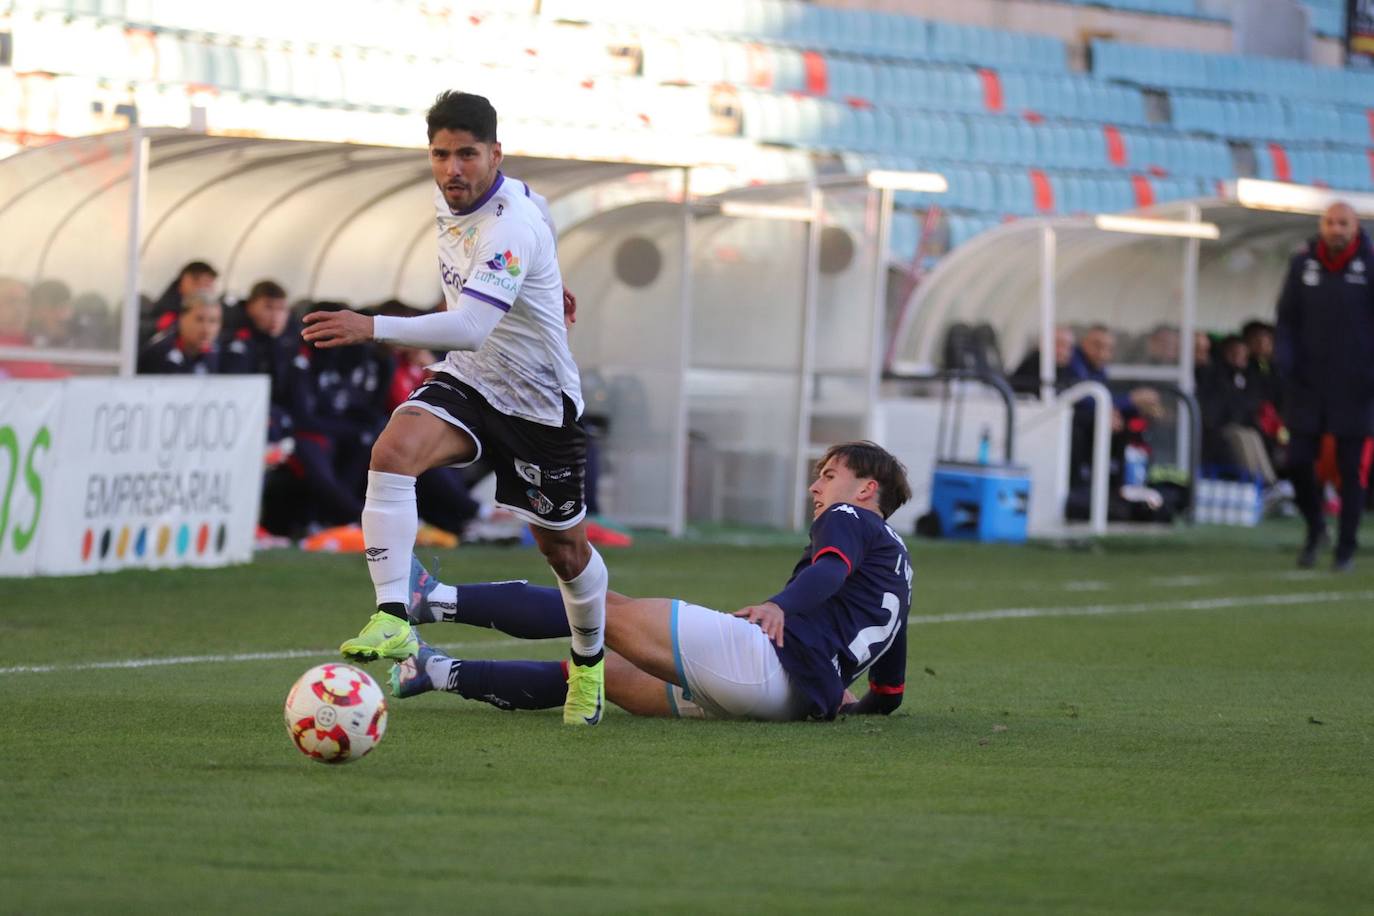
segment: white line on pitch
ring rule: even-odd
[[[1103,616],[1172,611],[1199,611],[1256,606],[1284,606],[1352,600],[1374,600],[1374,591],[1338,591],[1167,601],[1146,603],[1060,607],[1035,607],[1007,608],[942,615],[912,615],[909,620],[912,626],[945,623],[975,622],[994,620],[1086,616]],[[269,651],[268,652],[136,659],[56,665],[22,666],[0,668],[0,675],[32,674],[117,669],[136,669],[179,665],[220,664],[333,656],[337,649]],[[460,650],[519,646],[531,640],[507,639],[437,645],[447,650]]]
[[[132,659],[83,663],[28,666],[19,666],[0,668],[0,675],[50,673],[118,669],[136,669],[182,665],[211,664],[226,664],[257,661],[287,660],[297,658],[325,657],[337,655],[337,649],[317,649],[313,650],[288,650],[267,652]],[[506,639],[463,643],[437,644],[434,647],[450,651],[494,647],[512,647],[528,643],[532,640]]]
[[[1284,594],[1166,601],[1145,603],[1046,608],[1042,607],[1010,608],[930,616],[913,615],[908,619],[911,625],[1031,618],[1117,615],[1166,611],[1198,611],[1257,606],[1281,606],[1351,600],[1368,600],[1374,598],[1374,591],[1354,591]]]

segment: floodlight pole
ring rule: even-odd
[[[139,347],[138,332],[140,309],[139,295],[141,258],[140,252],[150,151],[150,140],[141,128],[135,128],[131,134],[130,193],[127,229],[124,298],[120,329],[119,375],[131,378],[135,373]]]

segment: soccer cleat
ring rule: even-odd
[[[398,698],[407,698],[438,689],[427,673],[429,660],[442,653],[421,641],[417,653],[391,666],[388,679],[391,696]]]
[[[567,692],[564,705],[563,718],[565,725],[594,726],[600,722],[604,704],[604,656],[593,665],[584,666],[573,663],[568,664],[568,675]]]
[[[407,616],[411,623],[425,623],[438,621],[440,617],[436,616],[430,604],[429,597],[440,582],[425,569],[418,559],[412,554],[409,582],[410,599],[407,609]]]
[[[1301,569],[1312,569],[1315,565],[1318,553],[1329,544],[1329,538],[1324,527],[1315,534],[1309,533],[1297,560],[1297,566]]]
[[[1339,574],[1349,573],[1353,571],[1354,567],[1354,549],[1338,547],[1333,558],[1332,571]]]
[[[381,658],[390,658],[400,661],[418,652],[419,642],[413,628],[409,623],[383,611],[377,611],[358,635],[340,645],[340,653],[351,661],[366,663]]]

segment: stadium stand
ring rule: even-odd
[[[1008,218],[1125,209],[1214,194],[1220,181],[1251,176],[1358,189],[1374,189],[1374,74],[1293,61],[1150,46],[1101,36],[1077,47],[1059,37],[791,0],[712,0],[687,4],[649,4],[618,0],[486,0],[469,4],[350,0],[347,16],[306,19],[301,9],[255,0],[223,7],[130,0],[19,0],[0,7],[9,37],[0,72],[0,134],[10,148],[137,123],[185,124],[192,108],[203,109],[218,128],[298,135],[303,113],[330,123],[333,134],[366,124],[385,126],[423,109],[434,86],[451,82],[451,60],[462,56],[468,88],[490,94],[515,123],[684,135],[734,133],[763,145],[806,151],[825,169],[930,168],[949,174],[952,192],[941,200],[952,245]],[[1218,17],[1195,0],[1064,0],[1065,4],[1211,24]],[[933,201],[903,192],[893,243],[896,253],[910,255],[913,214]],[[1345,23],[1340,0],[1310,0],[1313,33],[1339,36]],[[376,22],[365,34],[340,23]]]

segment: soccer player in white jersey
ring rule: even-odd
[[[398,407],[373,447],[362,525],[378,609],[358,636],[343,643],[341,653],[350,660],[404,659],[417,652],[418,641],[406,617],[411,559],[418,527],[414,478],[433,467],[468,465],[482,458],[493,467],[497,483],[496,501],[529,523],[535,541],[557,577],[571,636],[571,665],[563,721],[575,725],[597,725],[603,709],[606,565],[586,537],[584,487],[587,438],[579,420],[583,407],[578,370],[570,353],[564,316],[564,294],[552,230],[524,184],[502,176],[496,112],[486,98],[466,93],[444,92],[427,113],[430,164],[435,182],[440,277],[446,302],[443,311],[413,318],[369,317],[350,311],[309,313],[303,337],[319,348],[374,341],[447,352],[434,375]]]

